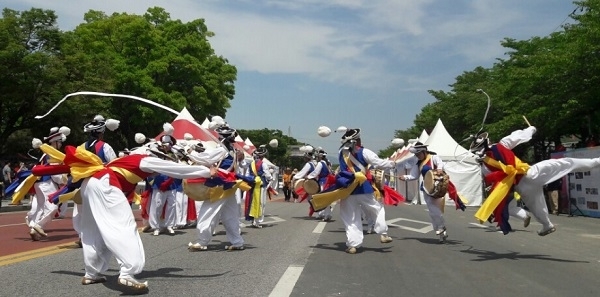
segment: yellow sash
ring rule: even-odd
[[[351,194],[356,188],[367,180],[366,176],[361,172],[356,172],[354,175],[354,180],[347,188],[343,188],[337,189],[333,191],[323,193],[319,193],[312,196],[312,200],[311,203],[315,210],[318,209],[323,209],[338,200],[344,199],[350,196]]]
[[[262,179],[258,175],[258,171],[256,167],[256,163],[254,160],[251,164],[251,169],[255,177],[255,184],[252,190],[252,199],[251,208],[249,212],[249,216],[256,218],[260,217],[262,213],[261,202],[261,197]]]
[[[21,183],[14,193],[12,197],[12,203],[15,204],[19,203],[30,190],[39,178],[38,176],[30,175]],[[40,148],[49,158],[49,163],[60,163],[64,160],[65,154],[59,151],[53,147],[47,144],[41,144]]]
[[[506,165],[492,158],[486,156],[483,161],[490,166],[502,170],[506,175],[501,182],[496,185],[493,190],[476,213],[475,216],[480,222],[486,221],[501,202],[507,195],[514,184],[517,175],[525,175],[530,166],[527,163],[523,162],[515,156],[515,166],[510,165]]]
[[[87,178],[104,169],[105,167],[101,159],[95,154],[85,149],[83,145],[77,147],[74,155],[77,159],[83,162],[74,162],[69,164],[73,182],[77,182],[81,179]]]
[[[12,199],[12,204],[18,204],[30,190],[39,178],[38,176],[30,175],[21,183],[13,194]]]
[[[49,163],[62,163],[64,160],[65,156],[66,155],[53,147],[47,144],[42,144],[40,148],[43,152],[49,156]]]
[[[78,189],[76,189],[73,191],[59,196],[59,203],[63,203],[71,200],[76,203],[78,204],[82,204],[82,201],[81,196],[79,192],[80,190]]]
[[[141,197],[136,191],[133,195],[133,197],[132,202],[137,205],[140,205],[141,201]]]

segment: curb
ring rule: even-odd
[[[12,212],[25,211],[29,211],[31,208],[31,204],[29,200],[25,199],[21,201],[23,205],[7,205],[12,202],[9,201],[11,200],[2,200],[1,202],[0,213]],[[68,203],[68,207],[73,207],[74,203],[71,201],[69,202]]]
[[[27,211],[31,209],[31,206],[29,201],[22,201],[23,205],[7,205],[12,202],[9,200],[2,200],[1,202],[0,213],[10,212],[23,211]]]

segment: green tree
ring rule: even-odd
[[[5,8],[0,19],[0,79],[0,155],[12,155],[26,148],[31,147],[31,139],[32,135],[39,137],[47,135],[48,130],[39,128],[41,123],[34,118],[40,107],[53,98],[58,86],[64,80],[66,72],[62,62],[56,55],[60,47],[61,33],[56,24],[57,17],[53,11],[33,8],[27,11],[19,12]],[[49,126],[50,122],[45,124]]]
[[[106,89],[113,93],[127,94],[143,97],[177,110],[186,107],[195,118],[203,118],[210,114],[224,115],[235,93],[234,83],[237,73],[236,68],[228,63],[227,59],[216,55],[207,38],[215,35],[206,28],[203,18],[184,23],[179,20],[171,20],[169,15],[162,7],[149,8],[143,16],[118,13],[107,16],[102,12],[91,10],[84,15],[85,23],[79,25],[68,40],[71,49],[79,49],[88,61],[104,63],[100,73],[102,78],[113,77],[108,81],[104,79],[98,80],[107,82]],[[163,122],[171,121],[173,116],[148,105],[123,99],[118,98],[104,101],[102,111],[108,116],[121,120],[120,132],[115,135],[116,146],[129,146],[134,134],[140,132],[149,135],[159,133]],[[86,118],[91,118],[99,109],[88,111]]]
[[[281,130],[276,130],[264,128],[259,130],[245,130],[241,129],[237,131],[243,139],[249,138],[255,146],[266,145],[268,152],[267,158],[279,167],[293,167],[295,164],[290,155],[289,145],[298,145],[299,143],[296,139],[283,134]],[[278,146],[274,148],[268,145],[272,139],[276,139],[278,142]]]

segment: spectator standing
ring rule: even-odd
[[[3,176],[3,183],[4,187],[3,186],[2,196],[4,196],[4,188],[5,188],[9,186],[12,182],[12,169],[10,165],[10,162],[7,161],[4,166],[2,170]],[[11,198],[9,197],[4,197],[7,198]]]
[[[291,186],[292,172],[291,168],[287,167],[284,171],[283,178],[283,187],[284,199],[286,202],[290,202],[291,196]]]
[[[549,212],[555,215],[559,215],[559,208],[560,192],[562,189],[562,178],[560,178],[550,183],[545,186],[547,194],[546,201]]]

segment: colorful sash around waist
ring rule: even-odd
[[[342,199],[349,197],[356,188],[361,185],[366,181],[367,181],[367,177],[361,172],[349,173],[351,172],[340,172],[336,177],[336,183],[334,186],[324,190],[323,192],[312,195],[313,199],[323,199],[327,201],[334,201]],[[352,177],[346,175],[351,173]]]
[[[498,173],[493,173],[496,175],[496,179],[501,179],[496,185],[488,197],[476,213],[475,216],[480,222],[485,222],[500,204],[502,200],[506,198],[516,181],[517,176],[526,174],[530,166],[526,163],[515,157],[515,165],[506,165],[488,156],[484,158],[484,163],[493,168],[499,169]]]
[[[17,204],[24,198],[26,194],[30,192],[32,188],[37,181],[39,177],[32,174],[28,176],[18,185],[18,186],[14,192],[12,198],[12,204]]]
[[[188,183],[198,183],[202,184],[208,188],[207,195],[207,200],[213,202],[224,198],[233,196],[236,190],[239,189],[243,191],[247,191],[251,189],[251,186],[245,181],[237,178],[236,174],[229,172],[225,172],[219,171],[217,176],[212,178],[202,178],[186,179],[185,182]]]

